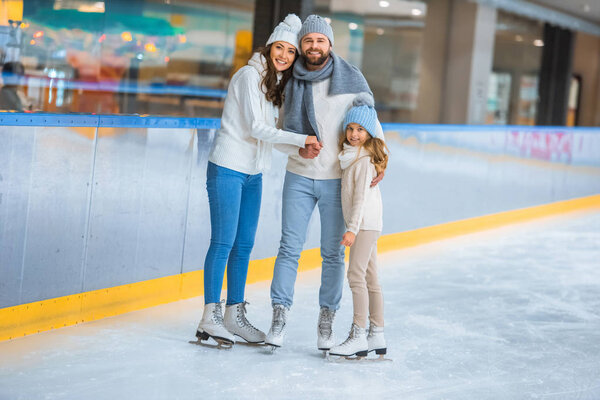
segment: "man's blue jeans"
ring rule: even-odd
[[[204,278],[205,304],[220,302],[220,298],[225,268],[227,264],[227,278],[228,282],[227,299],[227,305],[240,303],[244,301],[245,286],[250,255],[253,247],[259,217],[262,191],[262,174],[250,175],[238,172],[209,162],[207,170],[207,188],[210,208],[211,234],[210,244],[206,257],[204,267]]]
[[[341,203],[341,179],[316,180],[300,176],[287,171],[283,191],[282,218],[282,235],[279,250],[275,264],[273,280],[271,286],[271,299],[273,304],[282,304],[290,308],[293,302],[294,286],[297,274],[298,261],[305,242],[308,225],[315,206],[318,204],[320,216],[321,230],[321,255],[323,259],[321,277],[321,285],[319,293],[319,304],[333,310],[337,310],[341,299],[344,280],[344,248],[340,243],[345,231],[345,227]]]

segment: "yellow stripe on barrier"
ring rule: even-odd
[[[193,271],[186,273],[51,299],[0,309],[0,341],[107,317],[196,296],[203,294],[203,271]],[[378,251],[383,252],[402,249],[448,238],[539,218],[576,211],[600,209],[600,195],[581,198],[461,220],[399,233],[382,236],[378,242]],[[272,279],[275,257],[250,261],[247,282],[252,283]],[[316,248],[303,251],[299,263],[299,272],[317,268],[321,265],[320,250]]]
[[[378,241],[378,252],[383,252],[401,249],[458,236],[517,223],[527,222],[534,219],[578,211],[600,208],[600,195],[591,196],[520,209],[503,212],[455,221],[418,229],[382,236]]]

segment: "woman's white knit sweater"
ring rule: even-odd
[[[276,128],[276,122],[279,115],[279,109],[267,100],[261,83],[266,69],[266,60],[261,54],[255,53],[247,64],[234,74],[230,83],[225,101],[221,122],[221,127],[217,133],[214,144],[209,156],[209,161],[220,166],[244,173],[253,175],[262,172],[270,167],[271,161],[272,144],[276,143],[289,144],[304,148],[306,136],[282,130]]]
[[[357,234],[359,230],[367,230],[382,231],[382,202],[379,185],[370,188],[371,181],[377,174],[375,167],[372,163],[368,152],[361,147],[355,147],[344,143],[344,149],[339,155],[342,172],[341,187],[342,209],[347,231]]]

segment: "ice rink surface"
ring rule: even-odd
[[[312,399],[343,399],[358,398],[381,399],[600,399],[600,212],[572,214],[456,238],[380,256],[380,274],[385,298],[388,356],[394,362],[338,363],[326,361],[316,347],[317,300],[319,271],[305,273],[299,276],[285,347],[272,354],[260,347],[237,345],[232,350],[216,350],[189,344],[201,314],[201,297],[0,343],[0,399]],[[267,282],[247,287],[249,319],[262,329],[268,329],[271,316]],[[351,295],[347,284],[334,327],[338,341],[344,340],[351,323]]]

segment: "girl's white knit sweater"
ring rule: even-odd
[[[279,114],[279,109],[266,99],[265,90],[260,86],[266,69],[266,60],[261,54],[255,53],[247,64],[235,73],[230,83],[225,101],[221,122],[221,127],[217,133],[213,146],[208,159],[217,165],[244,173],[253,175],[264,171],[270,167],[271,161],[272,144],[276,143],[289,144],[304,148],[306,136],[275,128]]]
[[[371,181],[377,174],[375,167],[372,163],[368,152],[361,147],[355,147],[344,143],[343,151],[339,154],[339,158],[342,170],[341,188],[342,208],[347,231],[357,234],[359,230],[367,230],[382,231],[382,201],[379,186],[370,187]]]

